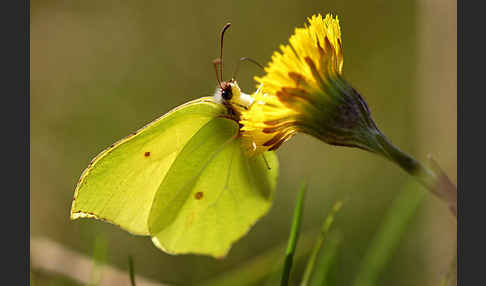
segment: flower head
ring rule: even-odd
[[[319,14],[308,18],[309,25],[302,28],[296,28],[294,34],[290,37],[288,45],[283,45],[272,55],[272,60],[265,69],[266,73],[263,77],[254,78],[260,85],[259,89],[253,94],[254,100],[250,108],[242,113],[241,121],[243,134],[251,152],[256,153],[277,148],[297,132],[307,133],[333,145],[354,146],[369,150],[366,131],[375,127],[366,104],[359,94],[343,79],[343,53],[339,20],[328,14],[324,18]]]
[[[249,109],[242,112],[240,121],[243,138],[244,148],[251,154],[257,154],[269,150],[275,150],[284,142],[292,137],[297,131],[294,120],[298,115],[296,111],[285,106],[276,96],[268,94],[264,94],[262,90],[263,85],[261,85],[253,95],[253,103]]]
[[[251,154],[258,154],[267,150],[274,150],[298,132],[306,133],[332,145],[356,147],[381,155],[400,166],[440,198],[448,203],[452,212],[456,215],[457,188],[445,179],[441,171],[434,171],[424,166],[392,144],[378,128],[371,117],[367,104],[357,91],[343,79],[343,54],[339,21],[328,14],[324,19],[321,15],[313,16],[308,19],[309,25],[303,28],[297,28],[289,40],[289,45],[282,45],[279,52],[275,52],[271,61],[265,69],[266,73],[263,77],[255,77],[260,86],[253,96],[253,100],[249,108],[242,111],[240,120],[243,142]]]
[[[315,15],[308,19],[310,25],[303,28],[296,28],[294,33],[289,40],[290,45],[280,45],[281,53],[277,51],[272,55],[272,61],[265,70],[268,73],[262,77],[256,77],[256,80],[264,85],[265,92],[276,94],[282,91],[282,87],[292,87],[304,89],[310,93],[319,91],[322,84],[329,84],[330,77],[335,77],[342,74],[343,64],[343,57],[341,35],[338,17],[334,18],[329,14],[324,18],[320,15]]]

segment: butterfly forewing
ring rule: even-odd
[[[96,157],[82,174],[75,191],[71,212],[71,218],[90,217],[104,220],[115,224],[132,233],[145,235],[149,234],[147,222],[154,196],[174,160],[185,145],[199,129],[212,119],[226,113],[226,109],[209,98],[202,98],[183,105],[160,117],[128,137],[121,140],[111,146]]]

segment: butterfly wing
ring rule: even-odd
[[[200,128],[213,119],[225,113],[225,108],[208,97],[204,97],[190,102],[176,108],[129,136],[117,142],[94,158],[81,176],[76,187],[71,210],[71,219],[87,217],[104,220],[114,224],[134,234],[148,235],[149,231],[147,222],[155,194],[175,159],[186,144]]]
[[[242,149],[237,122],[224,118],[214,118],[198,131],[186,144],[168,171],[155,196],[149,218],[149,230],[155,245],[167,252],[173,254],[194,253],[222,257],[226,255],[233,243],[244,235],[256,221],[269,210],[273,198],[278,170],[278,162],[274,152],[267,152],[260,156],[248,157]]]

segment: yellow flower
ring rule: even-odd
[[[253,100],[247,109],[241,112],[240,120],[243,142],[250,155],[260,154],[267,150],[274,150],[298,132],[306,133],[329,144],[360,148],[380,155],[397,164],[440,198],[447,202],[455,215],[457,199],[453,196],[457,191],[451,182],[447,183],[445,175],[427,168],[392,144],[378,128],[372,118],[367,104],[357,91],[343,79],[343,55],[339,20],[328,14],[324,19],[321,15],[313,16],[308,19],[309,25],[303,28],[297,28],[289,40],[289,45],[282,45],[279,52],[274,53],[271,61],[265,69],[266,73],[263,77],[255,77],[260,86],[252,96]],[[440,182],[441,177],[446,183]]]
[[[287,108],[276,96],[268,94],[264,94],[262,90],[263,85],[261,85],[253,95],[253,103],[249,109],[242,112],[240,121],[244,148],[250,154],[259,154],[268,150],[275,150],[285,141],[291,138],[297,131],[294,120],[298,116],[297,112],[290,108]]]
[[[365,118],[370,112],[360,95],[342,78],[343,64],[343,56],[341,36],[341,32],[338,19],[328,14],[324,19],[320,14],[308,18],[309,25],[302,28],[296,28],[294,33],[289,40],[289,45],[282,45],[279,52],[274,53],[271,61],[265,69],[266,73],[263,77],[254,77],[261,87],[253,94],[254,102],[248,110],[242,112],[241,120],[244,142],[251,154],[258,154],[264,151],[277,149],[280,145],[298,132],[304,132],[316,137],[330,144],[337,145],[353,146],[368,149],[359,139],[361,132],[354,127],[363,125],[370,127],[371,119]]]
[[[310,26],[303,28],[296,28],[294,33],[289,40],[290,45],[282,45],[280,48],[283,53],[275,52],[272,57],[272,61],[265,70],[268,73],[263,77],[256,77],[255,79],[264,85],[264,91],[275,95],[282,91],[282,87],[291,87],[304,89],[307,93],[318,92],[323,84],[330,85],[330,81],[335,77],[342,74],[343,64],[343,57],[341,35],[338,17],[334,18],[328,13],[324,19],[320,14],[315,15],[308,19]]]

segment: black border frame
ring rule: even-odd
[[[458,109],[458,214],[457,237],[457,250],[458,260],[457,275],[458,285],[484,285],[484,263],[486,251],[486,234],[484,234],[484,212],[486,200],[484,182],[484,165],[486,140],[484,139],[485,105],[485,93],[482,85],[485,81],[484,76],[485,53],[486,47],[483,39],[484,31],[484,13],[479,1],[465,1],[467,6],[460,0],[457,3],[457,28],[458,48],[457,59],[458,73],[457,77]],[[464,233],[465,226],[469,231]],[[465,162],[467,167],[467,174],[465,170]],[[463,147],[465,142],[468,148]],[[470,137],[465,137],[466,133]]]
[[[30,174],[30,66],[30,0],[2,2],[0,19],[1,23],[2,48],[2,100],[1,105],[3,110],[1,114],[2,124],[2,142],[4,146],[2,155],[3,167],[2,177],[4,182],[2,190],[4,207],[0,211],[3,218],[3,250],[8,255],[3,257],[4,265],[2,269],[2,278],[3,284],[18,285],[30,285],[30,279]]]

